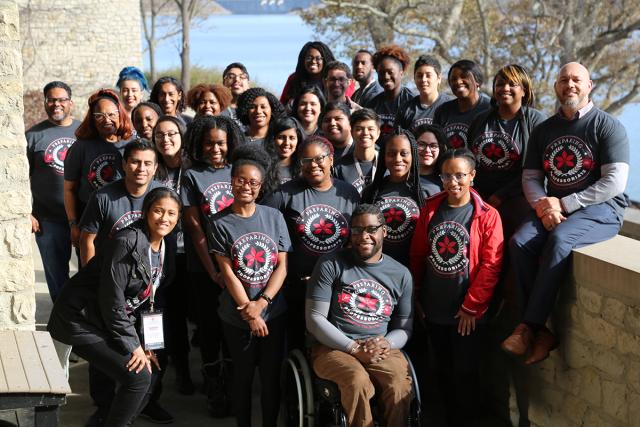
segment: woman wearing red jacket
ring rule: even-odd
[[[447,426],[474,426],[478,419],[478,368],[481,355],[484,327],[484,316],[500,273],[503,250],[503,238],[501,220],[496,210],[481,199],[477,192],[471,188],[475,174],[475,157],[468,149],[448,150],[442,157],[441,177],[445,191],[437,194],[427,200],[420,214],[410,249],[410,263],[414,281],[418,313],[427,323],[427,328],[438,365],[438,377],[446,408]]]

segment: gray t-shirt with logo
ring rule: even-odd
[[[491,104],[490,98],[486,95],[482,93],[478,101],[474,107],[465,112],[460,112],[457,99],[453,99],[442,104],[435,112],[433,122],[443,128],[447,137],[449,148],[462,148],[468,145],[468,134],[469,128],[476,116],[490,108]]]
[[[429,322],[447,325],[459,323],[454,317],[462,305],[469,286],[469,253],[470,229],[473,213],[473,204],[469,203],[460,207],[451,207],[443,201],[430,221],[428,229],[428,243],[427,268],[420,296],[422,307]]]
[[[262,204],[279,210],[283,213],[295,251],[290,255],[289,270],[291,277],[303,277],[310,276],[317,259],[324,254],[331,253],[343,247],[349,237],[349,226],[351,218],[351,214],[359,202],[359,196],[357,192],[351,185],[336,179],[331,188],[325,191],[320,191],[308,186],[303,179],[294,179],[284,184]]]
[[[78,120],[73,120],[70,126],[58,126],[46,120],[29,129],[25,134],[27,142],[27,156],[29,163],[29,170],[31,189],[33,200],[32,214],[40,220],[66,221],[63,192],[64,188],[64,171],[65,159],[69,150],[76,140],[75,131],[80,124]]]
[[[284,218],[280,212],[270,207],[257,205],[253,216],[245,218],[234,213],[228,208],[215,214],[211,221],[211,234],[209,238],[213,252],[230,259],[235,276],[240,280],[250,300],[257,299],[266,286],[274,270],[277,266],[278,252],[290,252],[292,247]],[[222,320],[240,328],[248,329],[248,324],[241,317],[237,309],[237,305],[226,289],[220,296],[220,304],[218,312]],[[262,315],[263,319],[267,321],[281,315],[287,307],[280,291],[273,299],[273,303],[266,308]]]
[[[375,336],[387,334],[389,324],[394,318],[409,319],[412,315],[412,293],[413,287],[411,275],[408,269],[388,256],[383,256],[379,262],[369,264],[357,258],[352,249],[346,248],[334,253],[323,256],[317,263],[307,289],[307,300],[330,303],[329,314],[327,320],[350,339],[364,339]]]
[[[111,238],[119,231],[141,218],[143,201],[148,192],[161,185],[154,181],[150,182],[144,194],[138,197],[131,196],[125,187],[124,178],[105,186],[93,194],[88,202],[79,224],[81,230],[89,233],[96,234],[94,245],[97,252],[107,239]]]
[[[88,140],[79,140],[70,148],[65,160],[64,169],[64,180],[79,182],[78,197],[82,204],[86,204],[93,193],[106,185],[123,177],[122,158],[124,148],[130,140],[122,140],[115,143],[110,143],[100,139],[90,139]]]

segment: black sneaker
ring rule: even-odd
[[[144,409],[140,414],[140,416],[154,423],[159,424],[168,424],[174,422],[174,417],[164,409],[156,402],[149,402]]]

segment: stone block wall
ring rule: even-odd
[[[525,419],[533,426],[640,426],[640,241],[618,236],[611,240],[574,251],[572,277],[564,286],[551,322],[561,341],[560,347],[545,361],[528,369],[513,360],[501,365],[503,375],[505,366],[509,366],[515,375],[517,387],[511,386],[511,393],[506,393],[502,397],[510,396],[510,417],[514,425],[529,425]],[[493,366],[494,378],[500,377],[500,368]],[[492,352],[492,358],[501,357]],[[524,416],[519,420],[521,412]]]
[[[67,0],[63,1],[41,0],[18,0],[20,12],[25,91],[34,90],[41,90],[46,83],[53,80],[62,80],[68,83],[72,89],[75,103],[74,116],[80,117],[84,114],[87,97],[96,90],[102,87],[112,88],[116,82],[119,71],[125,66],[142,66],[141,18],[138,0],[116,0],[110,1],[88,0]]]
[[[0,329],[34,329],[35,302],[33,262],[31,248],[31,226],[29,216],[31,209],[31,197],[28,174],[28,166],[25,153],[26,142],[24,136],[22,92],[22,65],[18,8],[15,0],[0,0],[0,202]]]

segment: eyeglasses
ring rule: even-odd
[[[448,182],[454,180],[457,182],[463,181],[462,180],[467,177],[465,176],[471,175],[468,173],[457,173],[453,174],[441,174],[439,175],[442,182]]]
[[[93,116],[96,121],[103,122],[107,120],[108,119],[112,121],[114,121],[118,120],[119,116],[119,112],[117,111],[111,111],[113,112],[105,113],[93,113]]]
[[[345,77],[331,77],[327,78],[327,81],[331,83],[338,83],[345,84],[349,79]]]
[[[428,148],[431,152],[432,152],[440,150],[439,149],[439,145],[435,143],[433,144],[419,144],[417,145],[418,151],[422,152],[427,151]]]
[[[356,227],[352,227],[350,232],[354,235],[361,235],[365,233],[365,232],[370,235],[376,233],[380,228],[384,226],[384,224],[380,224],[376,226]]]
[[[171,139],[177,135],[179,135],[179,132],[177,131],[170,131],[168,132],[156,132],[155,134],[155,138],[158,140],[163,140],[167,137],[169,137]]]
[[[63,104],[69,102],[70,100],[69,96],[64,98],[46,98],[45,100],[47,104],[52,105],[56,104],[57,103]]]
[[[311,158],[301,158],[300,161],[300,165],[303,166],[310,165],[311,163],[315,163],[318,165],[322,165],[324,162],[326,158],[330,156],[331,155],[327,153],[322,155]]]
[[[320,56],[306,56],[305,58],[305,62],[312,63],[314,62],[321,63],[323,62],[323,58]]]
[[[240,187],[244,187],[247,183],[251,189],[256,189],[260,187],[262,183],[261,181],[253,179],[247,179],[239,177],[233,177],[232,180],[232,184],[235,186]]]
[[[248,80],[248,78],[247,74],[235,74],[231,73],[224,76],[224,80],[232,81],[237,80],[241,81]]]

